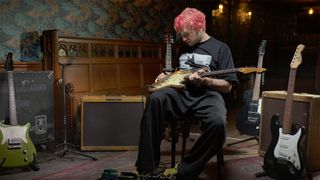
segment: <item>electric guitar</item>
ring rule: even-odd
[[[258,128],[260,123],[261,109],[260,87],[261,83],[261,74],[256,72],[255,79],[254,87],[253,91],[249,90],[244,92],[243,98],[244,100],[244,104],[238,115],[237,114],[236,123],[237,129],[242,133],[253,136],[258,136],[259,132]],[[262,40],[262,41],[259,47],[258,54],[259,54],[257,67],[262,69],[263,63],[263,59],[265,52],[265,48],[267,40]]]
[[[170,87],[178,89],[184,88],[185,86],[185,80],[184,82],[185,77],[190,75],[195,71],[193,70],[178,70],[168,75],[164,78],[158,81],[157,81],[148,87],[149,92],[153,92],[166,87]],[[240,67],[242,68],[237,68],[221,70],[216,71],[206,72],[202,74],[200,74],[201,77],[216,76],[217,76],[230,73],[234,73],[239,72],[245,74],[257,72],[255,73],[261,73],[267,70],[265,68],[247,67]]]
[[[293,95],[294,91],[295,79],[297,68],[301,63],[302,61],[301,53],[305,46],[301,44],[298,45],[290,66],[291,67],[290,72],[286,101],[285,102],[282,127],[280,128],[279,115],[273,115],[271,122],[271,132],[272,134],[271,143],[268,148],[264,157],[264,164],[263,168],[269,176],[278,179],[300,179],[303,173],[304,169],[304,165],[302,155],[300,149],[300,142],[301,138],[304,134],[304,127],[298,128],[291,132],[292,126],[292,115]]]
[[[35,170],[39,169],[34,165],[36,154],[36,150],[29,136],[30,122],[23,126],[19,126],[17,123],[17,118],[15,96],[14,84],[13,79],[13,68],[12,53],[8,53],[5,64],[5,68],[8,74],[9,98],[9,111],[10,125],[7,125],[0,121],[0,167],[9,168],[22,167],[27,166],[31,166]]]
[[[165,34],[164,37],[164,41],[166,44],[165,62],[165,68],[163,69],[165,73],[166,72],[171,72],[175,69],[172,68],[172,50],[173,38],[171,34]]]

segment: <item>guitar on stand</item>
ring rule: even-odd
[[[262,78],[260,73],[256,73],[255,76],[254,88],[253,91],[249,90],[246,90],[243,94],[243,98],[244,104],[241,109],[237,115],[236,122],[236,126],[240,133],[252,136],[254,136],[249,138],[235,142],[227,144],[229,146],[237,144],[248,141],[254,139],[258,140],[259,130],[260,119],[261,109],[261,101],[260,94],[261,78]],[[263,60],[265,52],[265,48],[267,41],[268,40],[262,40],[262,41],[259,47],[258,54],[259,54],[257,68],[262,68],[263,64]]]
[[[165,34],[164,37],[164,42],[166,43],[165,64],[165,69],[164,67],[163,71],[168,73],[173,72],[174,69],[172,67],[172,50],[173,38],[171,34]]]
[[[260,91],[261,81],[261,74],[257,73],[256,72],[255,81],[253,92],[252,99],[250,103],[250,107],[248,112],[248,116],[247,118],[248,122],[254,126],[254,127],[258,127],[260,123],[260,117],[261,113],[260,109],[261,105]],[[265,52],[266,40],[263,40],[259,48],[259,55],[257,68],[262,68],[263,64],[263,59]],[[255,132],[254,135],[257,135],[258,133],[259,132]],[[256,130],[257,130],[257,128],[253,128]]]
[[[301,44],[297,46],[297,47],[292,61],[290,65],[291,66],[288,85],[287,95],[284,108],[283,116],[282,127],[280,126],[279,115],[277,114],[272,116],[271,123],[271,133],[272,137],[271,142],[268,148],[264,157],[264,163],[263,167],[264,171],[265,171],[263,175],[267,175],[273,178],[280,179],[301,179],[306,168],[308,172],[307,163],[304,163],[304,159],[301,152],[300,141],[304,134],[304,127],[297,128],[293,128],[292,123],[292,115],[293,97],[295,81],[296,73],[298,66],[302,63],[302,58],[301,53],[305,46]]]
[[[36,154],[36,150],[29,136],[30,124],[29,122],[23,126],[19,126],[17,122],[17,115],[16,108],[15,93],[13,77],[13,68],[12,53],[8,53],[5,63],[5,68],[7,71],[8,76],[9,98],[9,125],[4,124],[0,121],[0,167],[9,168],[23,167],[30,166],[33,170],[38,171],[39,167],[35,163]]]

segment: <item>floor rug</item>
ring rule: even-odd
[[[104,169],[116,169],[118,172],[132,170],[136,157],[136,153],[128,152],[124,152],[116,156],[99,158],[97,161],[90,161],[72,166],[63,170],[52,173],[46,175],[42,175],[34,179],[37,180],[52,179],[75,179],[79,180],[84,179],[89,180],[94,179],[98,179],[101,175]],[[261,172],[262,168],[263,158],[258,156],[253,156],[255,157],[250,157],[231,160],[226,160],[222,171],[223,179],[228,180],[237,180],[242,179],[249,180],[253,179],[268,180],[272,178],[267,177],[256,178],[255,173]],[[215,158],[212,159],[206,166],[204,170],[200,175],[199,179],[206,180],[217,179]],[[320,176],[314,174],[314,179],[320,178]]]
[[[256,177],[256,174],[259,173],[263,172],[262,166],[263,164],[263,157],[258,156],[254,156],[254,157],[243,158],[225,161],[224,167],[223,168],[222,175],[224,180],[237,180],[241,179],[250,180],[270,180],[273,179],[267,176],[260,177]],[[211,180],[212,179],[217,179],[216,163],[214,162],[208,164],[201,175],[200,176],[201,179]],[[320,172],[318,171],[316,172],[312,172],[313,180],[320,180]]]

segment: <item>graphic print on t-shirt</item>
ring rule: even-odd
[[[213,58],[209,55],[200,54],[194,53],[185,53],[181,55],[179,59],[180,67],[180,69],[185,70],[191,69],[194,68],[209,67],[210,63],[212,59]]]

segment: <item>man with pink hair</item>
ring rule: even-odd
[[[176,172],[177,179],[196,179],[202,171],[207,162],[222,148],[226,137],[225,128],[227,111],[223,97],[223,94],[230,92],[233,84],[237,83],[237,78],[235,74],[226,74],[216,77],[202,77],[200,76],[204,69],[211,71],[234,68],[234,64],[230,49],[226,44],[210,36],[206,32],[206,26],[205,15],[199,10],[192,8],[186,8],[182,13],[175,18],[174,25],[177,34],[186,45],[182,46],[179,58],[180,70],[194,70],[194,73],[185,78],[186,89],[178,90],[174,88],[166,87],[154,92],[148,97],[141,123],[138,158],[136,162],[137,171],[142,174],[156,172],[159,165],[160,159],[160,149],[162,133],[165,127],[164,122],[170,123],[179,120],[184,120],[192,118],[199,121],[199,126],[202,131],[201,135],[187,155],[177,166]],[[168,73],[161,73],[155,81],[162,80]]]

